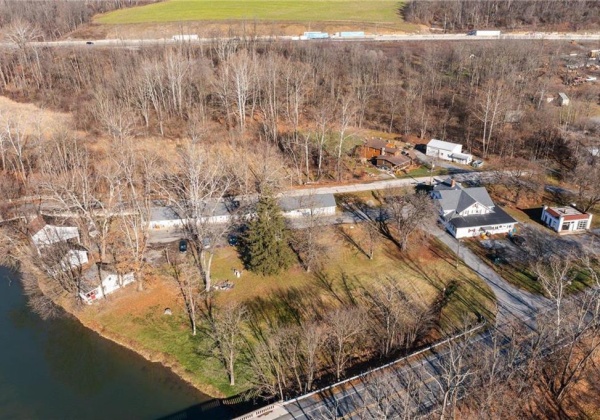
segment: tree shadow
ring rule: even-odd
[[[543,207],[535,207],[531,208],[516,208],[526,214],[530,220],[542,226],[545,226],[541,219],[543,210]]]
[[[351,245],[368,258],[369,254],[362,247],[351,235],[347,233],[343,227],[339,225],[335,227],[336,231],[341,238]]]

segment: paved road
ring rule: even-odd
[[[600,40],[600,33],[552,33],[538,32],[540,33],[516,34],[505,34],[493,37],[481,36],[469,36],[465,34],[396,34],[371,36],[360,39],[342,39],[331,38],[327,40],[311,40],[301,41],[292,36],[264,36],[247,38],[265,42],[287,42],[292,41],[305,43],[309,42],[313,43],[326,41],[343,42],[395,42],[418,41],[483,41],[516,40],[528,41],[539,40],[564,40],[595,41]],[[160,38],[158,39],[114,39],[92,40],[68,40],[41,42],[32,42],[28,45],[36,47],[62,48],[67,47],[81,47],[90,48],[99,47],[122,48],[135,48],[145,46],[173,45],[181,43],[198,44],[214,42],[216,38],[200,38],[196,40],[177,41],[170,38]],[[0,43],[0,47],[9,48],[16,48],[16,44],[5,42]],[[223,38],[218,39],[237,41],[241,39],[237,37]]]
[[[516,318],[521,321],[528,323],[533,319],[538,311],[548,308],[549,301],[542,296],[533,294],[510,284],[495,272],[489,265],[484,262],[466,246],[459,246],[458,240],[437,226],[431,226],[429,232],[450,248],[455,253],[459,250],[459,258],[469,267],[480,276],[493,291],[496,298],[498,309],[496,320],[497,324],[504,324]]]
[[[500,328],[515,320],[521,321],[534,329],[535,317],[541,311],[548,310],[551,306],[547,299],[516,288],[503,279],[490,267],[478,258],[471,250],[464,246],[458,248],[458,241],[438,226],[430,227],[430,233],[455,252],[459,251],[459,258],[480,276],[489,286],[496,297],[498,308],[495,327]],[[429,409],[440,404],[440,395],[444,391],[434,379],[448,356],[448,351],[428,351],[419,358],[408,358],[405,363],[380,371],[387,383],[392,383],[397,392],[397,398],[402,401],[410,393],[412,407],[408,408],[413,413],[410,417],[425,415]],[[266,420],[311,419],[320,419],[333,418],[332,414],[346,418],[354,418],[358,409],[370,404],[367,387],[372,387],[373,380],[364,378],[361,380],[353,381],[351,385],[336,386],[326,391],[291,401],[277,407],[271,412],[262,417]],[[470,338],[470,344],[478,343],[486,345],[491,335],[487,332]],[[408,394],[406,388],[411,378],[420,384]],[[407,410],[406,406],[396,409]]]
[[[397,179],[390,179],[377,181],[366,183],[359,183],[334,186],[312,187],[308,186],[301,188],[284,192],[281,196],[299,196],[315,194],[338,194],[377,190],[410,186],[415,186],[419,184],[428,184],[431,179],[446,179],[449,175],[443,176],[410,177]],[[465,167],[463,173],[457,173],[450,175],[458,182],[464,182],[469,181],[474,182],[487,180],[496,175],[496,172],[479,172],[473,171]]]

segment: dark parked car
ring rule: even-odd
[[[524,237],[515,235],[513,236],[510,237],[510,238],[515,245],[520,246],[524,245],[526,241]]]
[[[87,41],[86,44],[88,45],[92,45],[95,44],[91,41]]]
[[[183,253],[187,251],[187,241],[185,239],[181,239],[179,243],[179,251]]]
[[[229,245],[234,246],[236,246],[238,243],[238,237],[234,235],[229,235],[228,237],[228,241]]]

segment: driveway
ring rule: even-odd
[[[509,283],[500,276],[490,267],[465,246],[460,246],[459,258],[463,260],[465,264],[478,274],[489,286],[494,293],[497,301],[498,311],[496,319],[496,324],[502,324],[517,319],[529,323],[535,318],[535,314],[541,310],[549,307],[550,302],[542,296],[533,294],[523,290]],[[429,230],[430,234],[436,237],[450,248],[455,254],[458,248],[458,241],[448,233],[437,226],[432,226]]]
[[[436,159],[435,164],[438,167],[444,168],[448,169],[451,174],[464,173],[469,172],[473,172],[473,168],[467,165],[463,165],[454,163],[453,162],[441,159]],[[432,157],[425,154],[415,149],[412,151],[416,154],[417,159],[423,162],[431,163]]]

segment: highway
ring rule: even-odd
[[[421,41],[487,41],[510,40],[532,41],[539,40],[578,41],[600,41],[600,33],[582,33],[534,32],[532,33],[509,33],[498,36],[472,36],[464,34],[397,34],[368,36],[364,38],[332,38],[317,40],[301,40],[293,36],[266,36],[248,37],[243,39],[264,42],[291,42],[308,43],[331,42],[398,42]],[[90,48],[99,47],[122,48],[130,48],[184,44],[202,44],[211,43],[217,40],[222,41],[242,41],[241,37],[223,37],[221,38],[200,38],[192,40],[175,40],[171,38],[141,39],[130,39],[66,40],[31,42],[27,45],[34,47],[62,48],[67,47],[81,47]],[[1,42],[0,48],[17,48],[15,44],[8,42]]]

